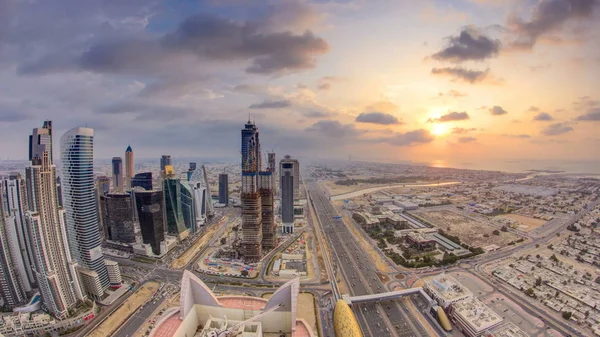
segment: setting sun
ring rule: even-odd
[[[448,132],[448,128],[447,125],[441,124],[433,124],[431,131],[432,134],[437,136],[445,134]]]

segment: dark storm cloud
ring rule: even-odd
[[[248,108],[253,109],[278,109],[290,107],[292,104],[292,102],[288,100],[266,100],[260,103],[251,104]]]
[[[513,14],[509,19],[508,26],[512,29],[515,36],[512,46],[518,48],[532,48],[540,37],[561,28],[565,23],[591,19],[599,3],[599,0],[549,0],[545,1],[538,1],[533,8],[530,20],[523,20],[520,16]]]
[[[366,113],[362,113],[356,117],[356,122],[377,124],[386,125],[398,124],[400,123],[397,117],[393,115],[385,113],[379,112],[370,112]]]
[[[460,137],[458,140],[459,143],[471,143],[476,141],[478,139],[474,137]]]
[[[483,70],[475,70],[467,69],[459,67],[445,67],[443,68],[434,68],[431,70],[432,74],[439,75],[446,75],[456,79],[464,81],[470,83],[474,83],[482,81],[489,73],[489,69]]]
[[[567,125],[563,123],[555,123],[542,130],[542,134],[549,136],[565,134],[574,130],[572,127]]]
[[[329,47],[326,41],[309,31],[299,34],[288,31],[274,31],[275,26],[270,28],[268,19],[241,22],[207,14],[202,14],[189,17],[181,22],[176,30],[160,37],[127,37],[97,42],[80,55],[73,56],[60,53],[49,54],[37,60],[23,63],[19,68],[20,74],[35,74],[69,70],[86,70],[104,73],[153,74],[180,68],[181,72],[192,66],[207,66],[202,61],[224,62],[249,61],[250,65],[246,68],[246,72],[260,74],[277,74],[295,72],[300,70],[313,68],[316,64],[316,57],[327,52]]]
[[[590,111],[588,113],[581,115],[576,118],[576,120],[581,121],[600,121],[600,109],[596,110]]]
[[[467,112],[462,111],[464,112],[451,112],[447,114],[441,116],[441,117],[433,119],[429,118],[427,122],[433,123],[434,122],[447,122],[458,121],[467,120],[470,118]]]
[[[478,129],[474,128],[464,128],[456,127],[452,129],[452,133],[455,134],[465,134],[472,131],[476,131]]]
[[[411,131],[404,133],[397,133],[386,141],[388,143],[395,146],[408,146],[428,143],[432,142],[435,138],[429,131],[422,129]]]
[[[496,116],[503,115],[507,114],[507,111],[502,108],[503,107],[498,106],[494,106],[489,110],[491,114],[492,115]]]
[[[346,137],[355,136],[361,133],[351,124],[343,124],[336,120],[321,120],[306,128],[306,131],[311,132],[317,133],[327,137]]]
[[[498,40],[492,39],[482,34],[474,27],[468,27],[461,31],[458,36],[452,36],[447,38],[449,42],[447,46],[442,50],[432,55],[432,58],[437,60],[458,63],[465,61],[481,61],[496,56],[500,49],[502,43]]]
[[[535,121],[552,121],[553,119],[553,117],[549,114],[545,112],[543,112],[538,114],[532,119]]]

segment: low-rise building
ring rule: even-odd
[[[449,312],[455,324],[459,330],[463,332],[466,337],[479,337],[488,330],[498,325],[502,322],[502,318],[491,309],[475,298],[468,299],[456,302],[451,305]]]
[[[442,274],[434,278],[425,282],[423,288],[442,308],[447,309],[451,304],[468,299],[473,298],[473,293],[468,289],[462,285],[455,279],[451,276],[446,274]]]

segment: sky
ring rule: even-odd
[[[129,143],[139,158],[157,158],[161,156],[238,158],[241,128],[249,118],[259,126],[263,150],[305,158],[327,158],[390,162],[407,162],[487,168],[493,163],[527,160],[591,163],[600,167],[600,0],[554,0],[532,1],[500,0],[424,1],[382,0],[195,0],[0,0],[0,159],[27,159],[27,135],[44,120],[53,120],[56,141],[68,129],[82,125],[95,128],[95,158],[122,156]]]

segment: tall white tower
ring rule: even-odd
[[[99,231],[97,205],[94,190],[93,145],[94,130],[90,128],[78,127],[67,131],[61,139],[61,160],[63,167],[63,177],[62,181],[63,201],[66,212],[67,235],[73,258],[79,265],[82,282],[88,295],[100,297],[109,285],[109,277],[101,248],[101,239]]]

